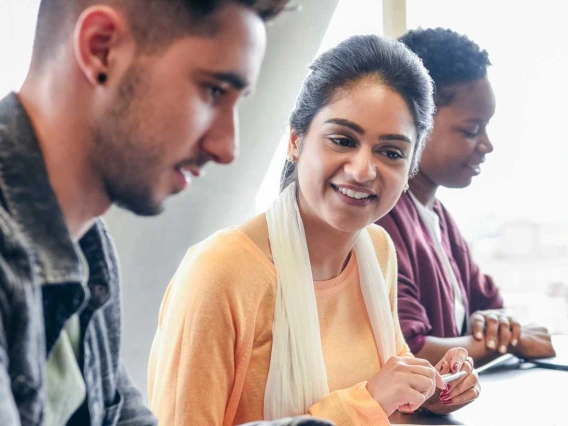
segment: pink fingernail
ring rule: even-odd
[[[460,367],[460,364],[458,363],[456,363],[453,368],[454,372],[458,372]]]

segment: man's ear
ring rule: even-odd
[[[102,84],[112,77],[116,62],[117,50],[125,48],[132,38],[128,24],[122,15],[111,7],[99,5],[90,7],[83,11],[76,23],[74,34],[74,52],[78,65],[88,82],[93,85]]]

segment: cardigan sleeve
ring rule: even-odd
[[[375,401],[369,393],[366,387],[366,382],[362,382],[350,388],[335,391],[327,395],[320,401],[312,406],[309,411],[311,415],[331,420],[338,426],[390,425],[387,414],[383,410],[376,400]]]
[[[206,425],[221,425],[232,424],[232,419],[225,417],[226,409],[230,402],[244,348],[253,335],[254,321],[249,321],[253,315],[258,292],[249,292],[243,283],[262,282],[262,278],[255,279],[254,272],[244,266],[249,262],[243,261],[244,251],[236,252],[221,246],[207,249],[199,247],[190,249],[168,287],[161,306],[158,328],[153,342],[149,365],[149,402],[160,423],[165,425],[178,426],[191,424]]]

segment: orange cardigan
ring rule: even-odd
[[[270,364],[276,284],[275,267],[259,248],[242,231],[232,228],[217,233],[189,250],[167,289],[161,308],[158,327],[151,351],[149,366],[149,398],[151,407],[162,425],[234,425],[262,419],[265,387]],[[365,384],[382,368],[360,287],[356,258],[353,254],[344,271],[331,281],[314,282],[324,356],[330,393],[311,407],[308,414],[334,421],[338,426],[357,425],[389,425],[388,417],[367,391]],[[391,240],[382,228],[372,224],[369,229],[388,290],[397,341],[397,356],[411,355],[401,333],[396,311],[396,257]]]

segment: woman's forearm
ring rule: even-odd
[[[448,350],[455,347],[463,347],[473,359],[477,366],[490,361],[495,358],[501,355],[498,351],[488,349],[485,345],[485,341],[478,341],[471,335],[457,337],[445,338],[430,336],[426,336],[424,345],[420,351],[414,354],[416,357],[426,359],[433,365],[443,358]]]

